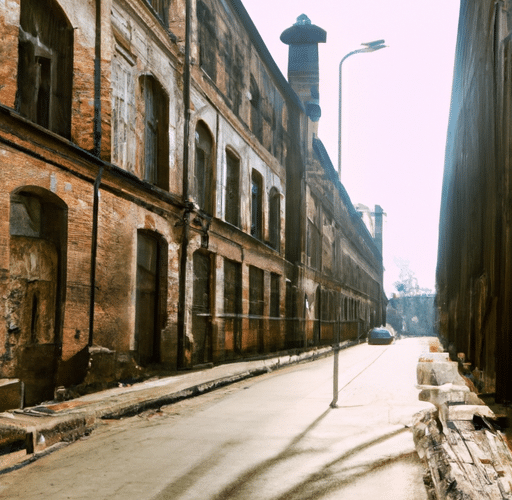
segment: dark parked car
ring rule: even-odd
[[[390,344],[393,342],[394,338],[390,331],[385,328],[373,328],[368,335],[368,344]]]

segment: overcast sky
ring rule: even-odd
[[[319,137],[326,146],[333,164],[337,167],[338,135],[338,66],[343,56],[361,47],[361,43],[384,38],[389,47],[373,53],[354,54],[343,63],[343,93],[342,180],[354,205],[361,202],[371,208],[380,204],[387,215],[384,230],[384,285],[388,296],[395,291],[393,284],[399,279],[400,270],[395,262],[405,262],[415,274],[421,287],[434,290],[441,188],[460,0],[432,0],[428,2],[412,2],[408,0],[242,0],[274,59],[286,77],[288,49],[279,39],[281,32],[294,24],[298,15],[306,14],[314,24],[327,31],[327,42],[320,45],[320,100],[322,115],[319,124]]]

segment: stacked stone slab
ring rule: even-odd
[[[420,400],[431,402],[435,407],[415,415],[413,431],[416,450],[428,468],[425,480],[430,500],[459,499],[512,499],[512,455],[501,432],[490,422],[495,419],[494,413],[468,387],[458,371],[458,363],[450,361],[448,353],[430,353],[420,359],[417,368],[417,376]]]

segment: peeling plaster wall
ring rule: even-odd
[[[176,52],[176,47],[163,27],[150,13],[148,8],[136,1],[113,2],[111,16],[109,52],[109,57],[122,60],[132,80],[132,95],[127,96],[135,105],[133,120],[129,125],[133,127],[132,145],[130,144],[130,163],[133,167],[131,171],[143,179],[144,129],[144,114],[142,92],[140,80],[143,75],[152,75],[163,88],[169,100],[169,192],[180,195],[182,190],[183,118],[183,100],[180,61],[181,55]],[[179,13],[184,17],[184,12]]]

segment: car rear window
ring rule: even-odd
[[[391,337],[391,335],[389,331],[382,329],[376,329],[371,331],[370,336],[373,338],[387,338]]]

